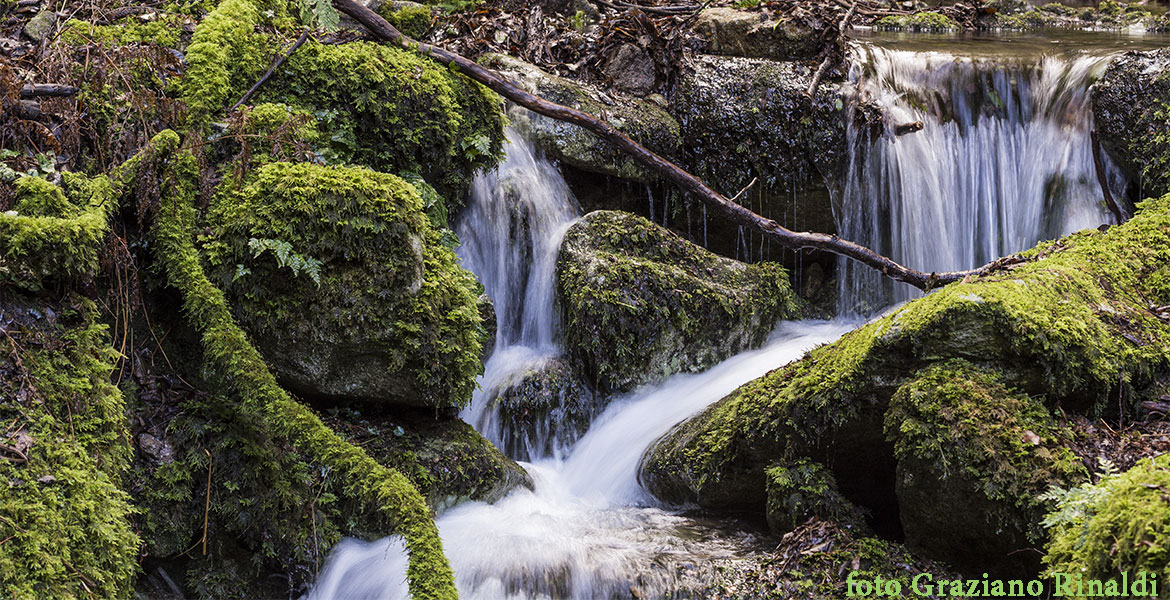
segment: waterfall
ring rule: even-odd
[[[976,58],[936,52],[912,52],[867,45],[856,47],[850,75],[851,102],[846,121],[850,151],[847,175],[835,208],[839,236],[869,247],[907,266],[926,272],[971,268],[1062,235],[1110,221],[1095,171],[1090,142],[1093,124],[1088,88],[1107,65],[1107,56],[1007,58]],[[920,295],[911,285],[894,283],[856,262],[840,261],[840,314],[865,314]],[[1121,197],[1125,182],[1117,169],[1107,163],[1114,197]],[[924,124],[923,130],[895,137],[893,126],[918,121]],[[886,116],[884,124],[871,125],[874,114]]]
[[[436,520],[462,598],[487,600],[553,598],[589,600],[630,597],[634,586],[647,598],[674,597],[688,585],[699,589],[709,579],[703,570],[719,559],[731,559],[754,546],[750,534],[723,531],[658,506],[637,482],[638,461],[651,443],[678,423],[747,382],[846,332],[851,324],[821,323],[784,323],[763,348],[739,354],[703,373],[678,375],[613,400],[566,453],[518,455],[534,480],[534,490],[519,489],[494,504],[471,502],[446,511]],[[462,262],[479,277],[496,306],[499,329],[496,346],[470,407],[461,415],[498,446],[510,449],[508,425],[496,419],[491,400],[501,389],[558,356],[554,302],[556,253],[561,239],[576,215],[572,197],[555,167],[540,158],[514,132],[510,132],[506,159],[496,172],[480,176],[474,183],[471,203],[459,224]],[[344,539],[335,549],[306,600],[407,599],[406,556],[400,536],[372,542]]]

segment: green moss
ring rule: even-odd
[[[1130,582],[1143,570],[1155,575],[1159,590],[1158,599],[1170,597],[1166,582],[1170,580],[1170,502],[1166,496],[1170,485],[1170,454],[1154,458],[1142,460],[1124,474],[1106,474],[1095,486],[1090,484],[1054,495],[1061,501],[1045,522],[1051,528],[1045,561],[1050,576],[1059,573],[1080,575],[1086,580],[1095,579],[1120,581],[1124,572]]]
[[[376,11],[391,24],[405,35],[414,39],[421,39],[430,31],[434,17],[431,11],[427,6],[410,3],[400,3],[392,1],[383,3]]]
[[[64,24],[59,38],[68,44],[81,45],[96,42],[112,45],[125,45],[141,43],[154,44],[176,49],[180,43],[184,19],[178,14],[163,13],[157,18],[146,22],[137,16],[128,17],[107,25],[96,25],[72,18]]]
[[[930,31],[961,31],[961,26],[950,17],[936,12],[927,11],[901,16],[886,16],[877,21],[875,28],[885,30]]]
[[[795,529],[812,517],[832,521],[857,533],[868,531],[863,512],[840,494],[833,474],[821,465],[803,458],[790,465],[779,465],[770,467],[764,472],[767,479],[767,518],[769,527],[774,534],[783,534]]]
[[[1023,12],[1006,15],[997,15],[996,25],[1003,29],[1021,30],[1022,31],[1042,28],[1048,25],[1050,19],[1043,12],[1036,10],[1028,10]]]
[[[254,28],[260,23],[260,10],[249,0],[225,0],[200,22],[186,51],[187,68],[181,87],[182,97],[189,109],[188,126],[199,129],[220,116],[227,106],[252,85],[267,67],[274,50],[267,38],[257,33]]]
[[[1,305],[8,342],[0,359],[0,417],[5,423],[0,443],[20,450],[27,462],[7,451],[0,464],[0,536],[0,587],[8,598],[130,598],[137,569],[139,539],[131,527],[129,498],[118,486],[129,459],[121,393],[108,380],[118,354],[110,348],[105,326],[96,323],[98,312],[92,301],[70,294],[55,302],[10,295]]]
[[[160,205],[159,217],[154,233],[162,266],[171,284],[183,294],[185,310],[201,335],[207,363],[220,371],[240,395],[243,408],[262,416],[274,433],[286,438],[308,457],[336,472],[344,494],[359,501],[367,510],[384,518],[386,530],[402,533],[410,556],[407,573],[411,595],[416,598],[455,598],[454,577],[442,552],[441,542],[429,510],[418,492],[402,474],[378,464],[360,449],[342,440],[307,408],[294,400],[278,385],[259,354],[233,319],[223,294],[205,277],[193,240],[195,183],[197,170],[194,157],[187,154],[172,158],[162,184],[167,193]]]
[[[642,218],[617,211],[597,211],[580,220],[566,234],[557,265],[558,288],[565,316],[565,346],[573,359],[583,365],[602,391],[623,390],[673,373],[703,369],[746,348],[759,346],[779,319],[796,312],[785,269],[774,263],[748,265],[719,257]]]
[[[257,169],[240,189],[222,188],[207,218],[211,231],[203,243],[210,276],[222,285],[243,323],[279,374],[295,389],[313,388],[317,393],[340,396],[355,394],[369,401],[394,401],[426,406],[465,406],[481,370],[479,336],[480,323],[473,276],[459,266],[453,252],[441,243],[440,234],[430,226],[415,188],[399,177],[356,168],[332,168],[309,164],[272,163]],[[316,280],[282,265],[278,254],[257,252],[254,240],[273,240],[290,247],[295,255],[320,265]]]
[[[482,86],[409,51],[378,44],[363,42],[327,46],[310,40],[293,55],[260,94],[261,98],[281,102],[316,115],[319,129],[327,134],[320,145],[322,156],[330,163],[353,163],[390,173],[414,172],[430,182],[454,208],[476,170],[496,164],[502,146],[503,120],[500,98]]]

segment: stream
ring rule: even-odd
[[[1031,37],[1027,51],[1001,56],[975,41],[964,57],[932,50],[919,38],[874,39],[855,48],[847,115],[875,105],[899,123],[922,120],[925,130],[900,137],[878,135],[849,121],[849,169],[835,203],[839,233],[917,269],[940,271],[973,267],[1066,233],[1111,221],[1103,206],[1088,138],[1093,125],[1087,90],[1119,45],[1052,52]],[[839,320],[780,323],[764,347],[739,354],[702,373],[677,375],[610,400],[580,439],[559,439],[553,423],[542,429],[544,438],[520,445],[512,454],[534,478],[534,489],[519,489],[493,504],[471,502],[443,512],[436,521],[462,597],[485,600],[554,598],[581,599],[630,598],[633,588],[641,598],[688,597],[702,588],[704,564],[745,555],[761,544],[758,534],[697,519],[676,507],[662,506],[638,485],[637,466],[647,447],[677,424],[740,386],[850,331],[865,317],[919,293],[844,263],[840,265]],[[458,226],[463,264],[476,274],[495,303],[498,326],[496,345],[471,403],[460,416],[499,447],[516,449],[516,431],[496,417],[492,402],[509,383],[559,356],[555,269],[558,245],[580,211],[560,173],[513,130],[508,133],[507,157],[497,170],[477,177],[470,204]],[[306,600],[407,598],[406,559],[400,537],[368,542],[349,539],[337,545]],[[1107,183],[1119,198],[1128,183],[1116,168],[1106,163]]]

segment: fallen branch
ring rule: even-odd
[[[1101,156],[1101,145],[1096,130],[1090,131],[1092,154],[1097,178],[1103,194],[1104,200],[1107,206],[1114,215],[1118,223],[1124,223],[1130,216],[1115,200],[1110,191],[1104,166]]]
[[[236,110],[241,105],[253,96],[259,89],[271,76],[292,54],[297,49],[309,38],[310,31],[307,27],[306,29],[287,52],[277,59],[267,71],[229,110],[229,112]]]
[[[919,131],[923,129],[924,125],[922,121],[915,121],[896,125],[894,126],[894,136],[899,137],[911,133]]]
[[[635,9],[650,14],[655,14],[671,16],[689,14],[697,12],[702,8],[702,5],[653,6],[645,6],[620,2],[611,2],[607,0],[590,0],[599,5],[616,10],[630,10]]]
[[[813,98],[820,81],[829,68],[835,63],[840,61],[843,53],[843,41],[851,20],[857,8],[857,2],[854,2],[840,22],[838,28],[838,33],[832,47],[826,53],[825,57],[820,64],[814,75],[812,80],[806,91],[806,96]]]
[[[79,92],[79,88],[63,84],[29,84],[22,87],[20,93],[20,97],[24,98],[43,97],[62,97],[75,95]]]
[[[929,274],[908,268],[870,249],[832,235],[809,232],[794,232],[735,203],[708,187],[703,181],[636,142],[609,123],[579,110],[557,104],[523,90],[494,71],[440,47],[416,41],[405,36],[375,12],[353,0],[332,0],[335,7],[357,21],[378,38],[405,48],[416,50],[484,85],[515,103],[539,114],[584,128],[611,144],[647,168],[702,201],[719,216],[731,222],[760,232],[769,239],[789,249],[816,249],[847,257],[878,270],[890,278],[925,290],[993,270],[999,261],[971,270]]]

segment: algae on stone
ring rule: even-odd
[[[674,373],[699,371],[743,350],[761,345],[780,319],[795,314],[795,305],[786,270],[774,263],[749,265],[715,255],[640,217],[615,211],[597,211],[583,217],[566,232],[557,263],[558,294],[564,313],[565,344],[569,355],[602,392],[623,391]]]

